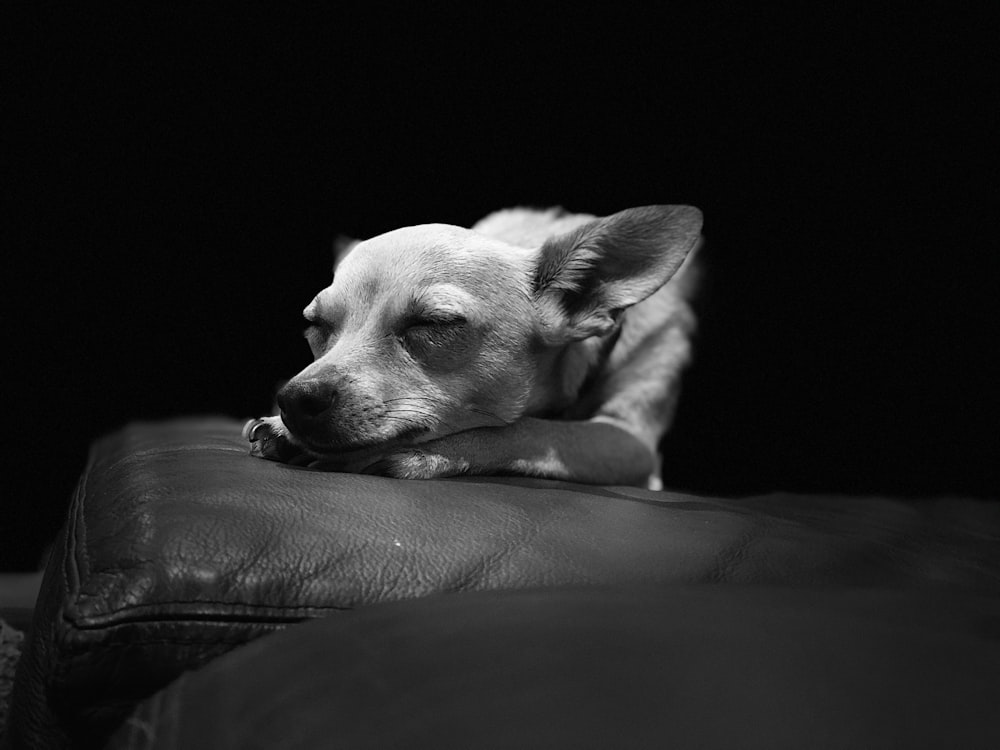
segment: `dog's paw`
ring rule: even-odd
[[[389,454],[364,468],[363,473],[406,479],[430,479],[454,476],[466,473],[469,469],[469,462],[445,456],[432,452],[415,448]]]
[[[244,426],[242,432],[243,437],[250,442],[250,456],[281,462],[293,462],[302,456],[302,451],[290,441],[288,431],[279,417],[273,416],[249,420]]]

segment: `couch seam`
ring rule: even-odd
[[[63,571],[63,579],[67,597],[75,604],[79,598],[84,578],[89,576],[90,566],[86,551],[86,519],[85,509],[87,493],[86,489],[89,484],[95,462],[95,447],[91,447],[86,465],[77,485],[72,505],[73,522],[72,527],[66,535]],[[63,608],[63,617],[65,617],[65,608]]]
[[[103,615],[77,618],[74,624],[79,629],[93,629],[106,627],[106,624],[81,625],[88,619],[97,620],[132,613],[140,613],[161,608],[182,605],[218,606],[225,608],[244,608],[257,611],[262,614],[271,611],[283,613],[317,611],[328,612],[351,611],[357,608],[352,606],[324,605],[266,605],[243,602],[208,602],[197,600],[174,600],[155,604],[137,605],[110,610]],[[187,613],[181,617],[169,617],[162,614],[158,615],[154,612],[148,612],[148,618],[142,618],[141,614],[120,624],[143,622],[165,622],[183,620],[216,620],[219,616],[210,614],[199,617],[196,613]]]

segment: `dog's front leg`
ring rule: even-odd
[[[624,427],[611,420],[599,418],[586,421],[563,421],[526,418],[507,426],[478,428],[451,435],[389,454],[367,468],[368,472],[403,478],[430,478],[469,474],[498,474],[531,476],[594,484],[625,484],[661,489],[658,460],[654,451]]]
[[[325,455],[312,452],[298,445],[279,416],[269,416],[248,421],[243,428],[243,437],[250,442],[250,455],[259,458],[329,471],[360,473],[384,454],[385,449],[380,446],[371,448],[346,451]]]

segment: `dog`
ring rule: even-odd
[[[522,475],[594,484],[663,487],[658,444],[671,423],[679,395],[681,374],[690,359],[696,319],[690,303],[698,281],[694,260],[702,243],[702,214],[696,207],[672,205],[631,208],[603,218],[560,210],[508,209],[491,214],[469,229],[439,223],[406,227],[365,240],[345,243],[335,263],[334,278],[305,308],[306,338],[315,360],[277,391],[278,415],[249,421],[243,430],[253,456],[335,470],[417,479],[466,475]]]

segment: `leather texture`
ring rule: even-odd
[[[448,592],[590,585],[749,583],[804,587],[852,586],[955,590],[1000,595],[1000,505],[964,499],[906,500],[781,494],[730,499],[512,478],[470,478],[436,481],[409,481],[314,471],[250,458],[236,420],[202,418],[133,425],[95,444],[48,568],[13,699],[11,735],[33,747],[54,747],[114,726],[138,700],[163,687],[185,670],[200,666],[239,645],[293,623],[370,605]]]
[[[288,748],[595,748],[887,748],[1000,748],[1000,600],[930,592],[845,589],[796,590],[766,587],[672,586],[668,585],[483,592],[376,606],[299,627],[259,641],[184,676],[146,702],[121,727],[109,746],[118,750],[236,750],[247,747]]]

